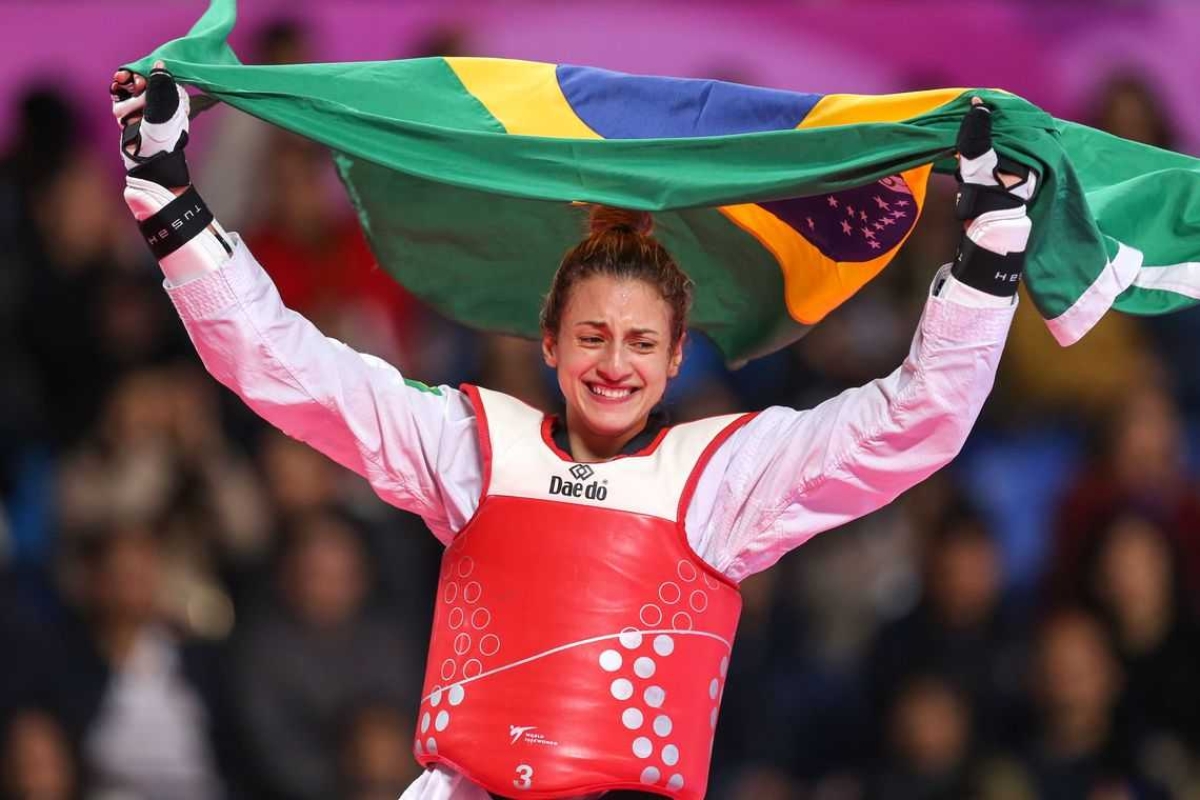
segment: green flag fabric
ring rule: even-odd
[[[702,80],[633,76],[585,67],[493,59],[447,58],[270,66],[242,65],[226,41],[236,16],[235,0],[215,0],[191,31],[128,67],[143,73],[161,58],[177,79],[254,116],[329,146],[376,257],[395,280],[451,317],[480,329],[537,337],[539,305],[563,252],[583,234],[587,203],[654,211],[657,235],[698,285],[691,325],[704,331],[734,365],[792,342],[881,271],[904,243],[919,217],[930,171],[953,172],[956,130],[974,95],[992,107],[997,150],[1036,169],[1042,178],[1029,212],[1033,221],[1026,271],[1027,289],[1058,342],[1069,345],[1081,337],[1111,308],[1134,314],[1162,314],[1200,302],[1200,161],[1054,118],[1019,97],[997,90],[956,88],[890,95],[807,94]]]

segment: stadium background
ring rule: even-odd
[[[380,504],[362,481],[263,425],[200,370],[120,199],[121,179],[105,88],[113,67],[188,29],[205,4],[179,0],[148,9],[97,0],[0,6],[0,493],[0,796],[39,798],[396,798],[414,773],[411,739],[439,549],[417,519]],[[1200,483],[1200,310],[1150,321],[1112,315],[1075,348],[1059,349],[1026,302],[1017,318],[995,391],[957,462],[877,514],[818,538],[744,586],[746,605],[720,723],[709,796],[717,798],[1129,798],[1200,797]],[[1194,101],[1200,5],[1159,2],[814,2],[725,4],[702,2],[261,2],[244,0],[233,44],[246,63],[371,59],[458,54],[568,62],[636,72],[721,78],[785,89],[874,93],[944,86],[1000,86],[1022,95],[1054,114],[1181,152],[1200,153],[1200,106]],[[375,271],[323,151],[220,107],[194,123],[193,176],[220,220],[244,234],[291,304],[333,334],[429,383],[476,381],[553,409],[554,385],[528,343],[475,334],[435,317]],[[952,183],[937,182],[918,232],[886,273],[794,347],[732,374],[697,340],[669,397],[676,419],[776,404],[803,407],[892,370],[904,355],[933,271],[953,254]]]

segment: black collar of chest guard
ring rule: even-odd
[[[618,455],[634,455],[648,447],[663,430],[670,425],[669,415],[661,406],[653,410],[648,417],[646,425],[643,430],[624,445]],[[566,415],[557,415],[552,418],[551,427],[551,437],[556,447],[564,453],[570,454],[574,458],[570,448],[570,442],[567,428],[563,421]]]

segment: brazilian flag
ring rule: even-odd
[[[1200,160],[1116,138],[1051,116],[1015,95],[996,90],[955,88],[889,95],[809,94],[705,80],[636,76],[579,66],[484,58],[445,58],[270,66],[242,65],[226,41],[236,16],[235,0],[215,0],[190,33],[128,66],[143,73],[161,57],[178,80],[255,116],[329,146],[378,261],[398,282],[452,318],[481,329],[537,337],[539,304],[564,251],[582,236],[588,203],[654,211],[657,235],[698,285],[692,325],[708,334],[733,365],[791,343],[878,274],[896,254],[920,217],[931,172],[953,172],[955,132],[974,95],[992,106],[996,149],[1040,172],[1040,188],[1029,209],[1034,225],[1025,273],[1028,290],[1057,340],[1068,345],[1081,337],[1111,308],[1139,315],[1169,312],[1200,302]]]

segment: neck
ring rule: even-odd
[[[1109,736],[1110,723],[1106,709],[1085,709],[1078,711],[1066,711],[1050,722],[1046,744],[1050,751],[1059,758],[1077,758],[1096,751],[1102,746]]]
[[[1119,629],[1123,647],[1128,653],[1137,656],[1150,652],[1164,640],[1170,632],[1173,621],[1172,611],[1157,604],[1138,608],[1128,608],[1120,621]]]
[[[618,436],[597,436],[573,421],[571,410],[567,410],[567,433],[572,458],[579,462],[596,462],[608,460],[620,454],[627,444],[640,434],[646,427],[647,419],[642,420],[628,431]]]
[[[115,619],[101,624],[97,631],[98,647],[104,657],[113,665],[118,667],[125,663],[132,651],[142,627],[140,623],[131,619]]]

